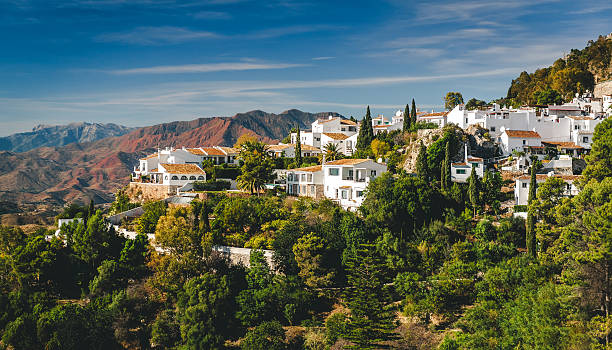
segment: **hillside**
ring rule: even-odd
[[[64,125],[39,125],[30,132],[19,133],[0,138],[0,151],[25,152],[40,147],[59,147],[74,143],[78,143],[91,142],[105,138],[115,136],[122,136],[136,129],[111,123],[106,124],[81,122]]]
[[[596,41],[589,41],[586,47],[582,50],[574,49],[565,57],[557,60],[549,67],[538,69],[531,74],[524,71],[515,79],[511,83],[505,101],[501,102],[514,105],[519,104],[549,104],[553,102],[560,102],[570,100],[576,92],[593,91],[596,84],[612,78],[612,35],[600,36]]]
[[[22,153],[0,152],[0,201],[11,201],[19,204],[44,202],[59,205],[75,201],[87,201],[91,198],[100,203],[112,200],[112,193],[119,187],[127,184],[129,175],[139,157],[157,148],[166,146],[187,147],[215,145],[232,146],[239,136],[245,133],[254,133],[266,142],[276,141],[287,135],[292,127],[308,128],[315,119],[329,115],[331,113],[309,113],[296,110],[290,110],[277,114],[255,111],[237,114],[232,117],[201,118],[189,121],[180,121],[139,128],[125,135],[107,138],[89,143],[74,143],[66,146],[53,148],[45,147]]]

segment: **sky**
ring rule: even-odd
[[[420,110],[439,110],[443,108],[443,96],[449,91],[460,91],[466,101],[472,97],[488,100],[505,96],[510,82],[522,71],[547,66],[573,48],[583,48],[587,42],[612,31],[612,2],[608,0],[503,0],[427,1],[395,0],[378,1],[240,0],[0,0],[0,136],[28,131],[38,124],[63,124],[80,121],[140,126],[204,117],[225,116],[256,109],[277,113],[294,108],[311,112],[336,112],[361,119],[368,104],[374,115],[383,114],[388,117],[414,98]]]

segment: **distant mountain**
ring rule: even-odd
[[[78,143],[91,142],[108,137],[124,135],[135,129],[111,123],[106,124],[81,122],[64,125],[38,125],[30,132],[19,133],[0,138],[0,150],[15,152],[25,152],[40,147],[58,147],[67,145],[73,143]]]
[[[61,147],[44,147],[22,153],[8,152],[0,152],[0,201],[9,201],[19,203],[50,203],[58,205],[75,201],[87,202],[92,198],[98,203],[112,200],[112,193],[129,182],[129,176],[138,159],[160,147],[172,146],[179,147],[183,146],[187,147],[221,145],[232,146],[239,136],[246,133],[253,133],[266,142],[275,142],[286,136],[294,126],[307,130],[315,119],[340,115],[336,113],[309,113],[296,110],[289,110],[276,115],[257,110],[228,117],[201,118],[190,121],[179,121],[140,128],[122,136],[110,137],[89,143],[74,143]]]

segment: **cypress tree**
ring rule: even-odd
[[[356,148],[360,151],[367,152],[373,139],[373,134],[372,123],[369,106],[367,108],[365,117],[362,120],[357,140],[356,144]]]
[[[411,115],[410,113],[411,119],[410,124],[411,122],[411,127],[413,127],[416,125],[417,119],[417,114],[415,100],[413,99],[412,98]]]
[[[526,243],[528,255],[534,258],[537,258],[536,247],[535,224],[535,219],[532,204],[536,196],[536,189],[537,185],[536,178],[536,171],[535,160],[536,159],[532,158],[531,174],[529,191],[528,200],[528,212],[526,225]]]
[[[479,181],[478,177],[476,173],[475,167],[472,167],[471,174],[469,180],[469,189],[468,187],[469,198],[474,211],[474,217],[476,214],[477,208],[479,204]]]
[[[407,104],[406,104],[404,112],[403,124],[402,131],[405,132],[409,130],[410,130],[411,126],[410,113],[409,105]]]
[[[364,349],[385,348],[381,342],[397,339],[394,330],[396,323],[396,316],[389,306],[390,299],[388,289],[384,283],[383,277],[386,273],[387,269],[385,262],[377,253],[373,245],[369,244],[360,246],[355,255],[351,256],[347,262],[348,280],[348,287],[345,291],[343,297],[345,304],[351,311],[346,323],[342,337],[356,345],[352,348]]]
[[[450,145],[450,141],[447,141],[445,147],[445,157],[442,165],[441,172],[441,188],[446,191],[450,190],[451,184],[451,176],[450,172],[451,158]]]
[[[425,181],[429,181],[430,173],[427,156],[427,150],[422,141],[421,140],[419,155],[418,153],[416,164],[416,170],[419,178]]]
[[[300,128],[298,124],[296,141],[295,148],[295,162],[297,167],[300,167],[302,163],[302,152],[300,136]]]

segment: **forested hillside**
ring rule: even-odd
[[[61,217],[81,217],[85,221],[63,226],[60,238],[45,239],[45,229],[25,235],[19,228],[0,227],[0,345],[15,349],[338,349],[346,347],[360,349],[608,349],[612,322],[610,273],[612,266],[612,119],[598,124],[579,196],[564,198],[565,183],[553,176],[532,192],[527,221],[512,217],[499,206],[507,194],[500,191],[503,183],[499,175],[486,172],[482,180],[473,173],[467,184],[450,183],[450,175],[435,166],[450,164],[450,155],[460,142],[452,127],[447,127],[439,141],[427,148],[422,144],[417,161],[417,177],[398,170],[383,174],[371,182],[359,213],[345,211],[329,200],[318,201],[276,193],[236,197],[217,192],[184,208],[168,207],[162,202],[144,204],[145,213],[135,221],[122,224],[140,234],[130,241],[105,225],[102,212],[91,207],[68,206]],[[242,148],[244,163],[239,184],[250,187],[250,168],[265,172],[271,161],[255,140]],[[254,248],[249,267],[233,265],[211,247],[218,244]],[[393,137],[383,134],[358,151],[366,154],[379,148],[380,143],[409,141],[410,135],[398,133]],[[121,191],[109,212],[118,212],[135,206]],[[273,250],[273,266],[269,265],[260,248]]]
[[[575,93],[581,93],[587,90],[593,91],[595,83],[610,79],[612,75],[612,37],[600,36],[597,40],[588,42],[587,46],[582,50],[572,49],[566,57],[558,59],[552,66],[539,69],[532,73],[523,72],[511,83],[504,103],[512,105],[529,104],[551,104],[571,100]]]

